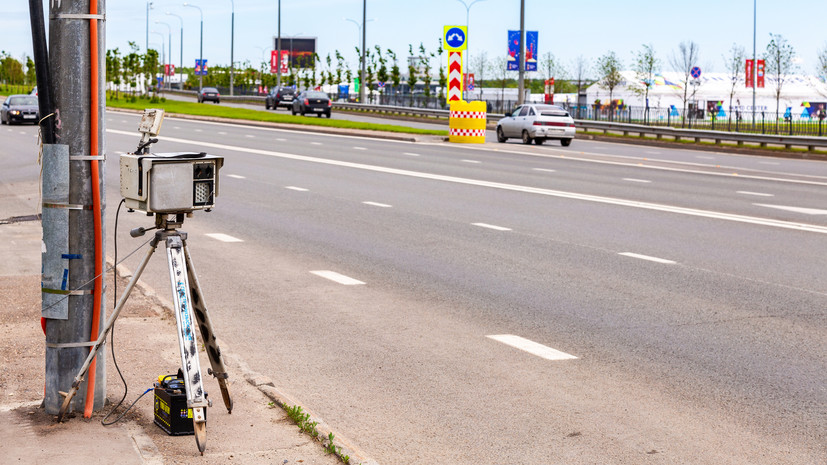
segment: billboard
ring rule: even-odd
[[[508,53],[507,70],[512,71],[518,71],[520,60],[520,30],[508,30]],[[538,31],[526,31],[526,52],[525,71],[537,71],[538,41]]]
[[[315,67],[315,58],[317,37],[281,37],[281,48],[282,52],[287,51],[288,57],[288,65],[291,69],[295,67],[302,68],[310,68]],[[278,38],[274,36],[273,41],[274,45],[272,50],[278,50]]]

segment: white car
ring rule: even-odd
[[[509,138],[520,138],[524,144],[529,144],[533,141],[539,146],[547,140],[560,140],[562,146],[569,146],[574,138],[576,133],[574,121],[567,111],[561,107],[555,105],[539,104],[526,104],[518,107],[509,115],[501,119],[497,125],[497,136],[498,142],[503,143]]]

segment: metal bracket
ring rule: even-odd
[[[55,289],[41,288],[41,292],[49,294],[54,294],[70,296],[76,296],[89,295],[93,294],[94,290],[67,290]]]
[[[55,203],[51,203],[43,202],[43,208],[62,208],[72,210],[91,210],[93,206],[89,205],[67,204]]]
[[[50,19],[82,19],[80,20],[89,19],[101,20],[105,21],[105,15],[99,14],[58,14],[54,15],[50,15]]]
[[[105,161],[106,159],[105,155],[96,155],[98,156],[90,155],[76,155],[68,157],[70,161]]]

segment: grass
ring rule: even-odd
[[[123,96],[119,100],[107,99],[107,107],[136,110],[143,110],[147,108],[157,108],[162,109],[168,114],[183,114],[232,119],[280,123],[297,125],[316,126],[410,134],[423,135],[448,136],[448,130],[434,130],[414,128],[396,125],[368,123],[342,120],[325,119],[316,117],[304,117],[287,114],[223,106],[210,103],[200,104],[192,102],[173,101],[169,100],[152,102],[147,99],[138,98],[134,102]]]
[[[297,405],[293,406],[286,405],[282,405],[289,418],[294,421],[301,431],[311,436],[314,440],[318,440],[324,443],[319,437],[319,433],[317,429],[318,422],[310,421],[310,414],[303,411],[302,407]],[[342,449],[334,445],[334,434],[330,432],[327,439],[328,440],[324,447],[328,454],[334,454],[346,465],[350,464],[350,456],[342,454]],[[271,408],[276,408],[276,402],[269,402],[268,405]]]

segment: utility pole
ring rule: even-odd
[[[231,44],[230,77],[230,96],[234,96],[234,2],[235,1],[231,0],[231,5],[232,9],[231,16]]]
[[[756,97],[757,75],[758,61],[757,63],[756,45],[757,23],[757,0],[754,0],[754,9],[753,48],[752,81],[752,121],[754,127],[756,112]]]
[[[57,144],[44,145],[43,196],[43,231],[44,235],[42,313],[46,319],[45,408],[48,414],[57,414],[63,401],[59,391],[69,391],[77,373],[83,365],[91,347],[86,341],[96,341],[105,320],[103,278],[105,250],[103,222],[105,182],[102,142],[104,138],[105,31],[104,27],[105,1],[79,1],[50,2],[49,19],[49,48],[53,82],[46,85],[54,94],[55,113],[42,117],[55,119]],[[105,397],[105,356],[95,361],[71,406],[74,411],[83,411],[85,416],[90,416],[93,409],[103,409]],[[61,286],[60,277],[65,278],[65,286]]]
[[[365,90],[368,84],[365,82],[366,72],[366,49],[365,51],[366,43],[366,0],[363,0],[362,36],[361,58],[360,81],[359,103],[367,103],[365,98],[366,94]]]
[[[525,0],[521,0],[520,23],[520,48],[519,52],[520,56],[519,65],[519,73],[518,98],[517,102],[519,106],[524,103],[525,83],[524,84],[525,71]]]

